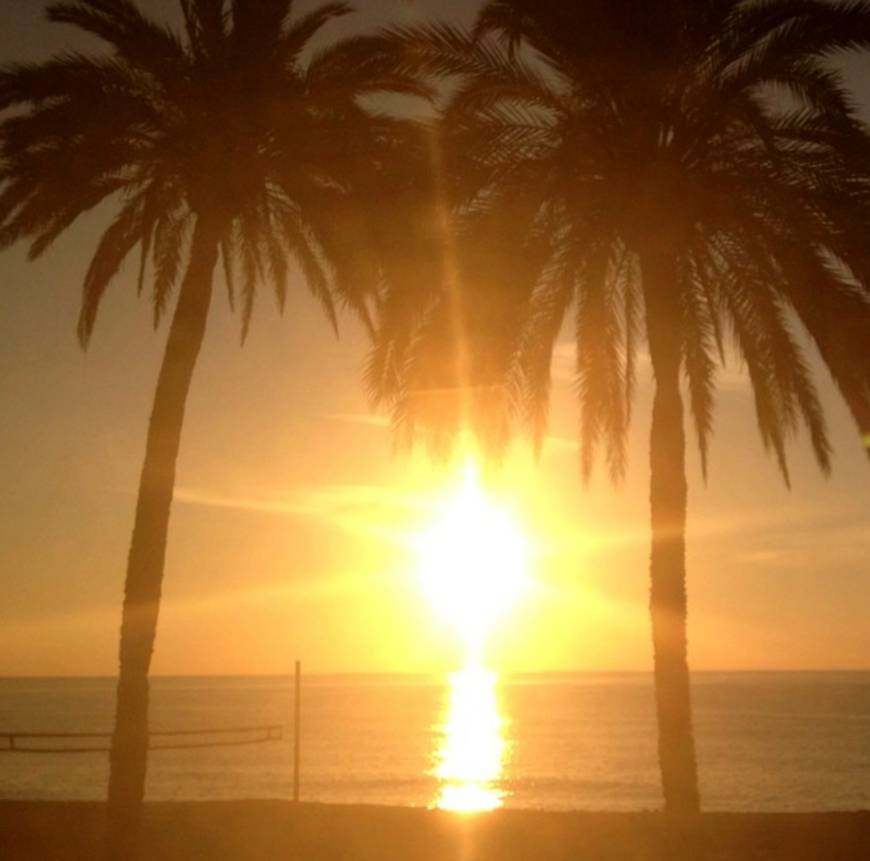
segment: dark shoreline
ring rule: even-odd
[[[706,814],[691,822],[670,821],[659,813],[558,813],[511,811],[468,817],[421,809],[307,804],[296,805],[280,801],[151,803],[146,806],[145,842],[148,859],[175,861],[218,859],[225,861],[513,861],[723,861],[867,861],[870,857],[870,811],[847,813],[785,814]],[[105,809],[98,803],[0,801],[0,857],[5,861],[81,861],[98,859]]]

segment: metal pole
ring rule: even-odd
[[[300,798],[300,739],[301,717],[301,662],[297,660],[295,666],[295,685],[294,708],[294,765],[293,788],[293,798],[294,802],[299,802]]]

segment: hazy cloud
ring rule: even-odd
[[[425,499],[411,493],[375,485],[344,485],[337,484],[298,488],[280,496],[262,497],[227,494],[187,487],[176,487],[174,498],[178,503],[270,515],[305,518],[322,521],[343,530],[390,543],[400,541],[403,534],[401,524],[431,510]]]
[[[380,415],[368,413],[353,413],[351,414],[334,414],[326,416],[326,420],[342,423],[361,426],[367,426],[381,428],[390,428],[390,421],[388,417]]]

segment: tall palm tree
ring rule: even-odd
[[[38,257],[81,215],[104,203],[116,207],[116,216],[101,237],[85,278],[78,332],[83,348],[91,338],[101,298],[129,255],[138,249],[138,289],[142,291],[149,267],[155,326],[169,310],[174,287],[178,292],[151,414],[127,570],[120,645],[120,671],[109,786],[109,843],[114,857],[133,858],[144,790],[148,741],[148,675],[156,632],[175,472],[187,395],[204,336],[217,264],[221,260],[232,306],[238,297],[246,335],[259,282],[270,282],[282,307],[295,266],[335,327],[338,306],[346,306],[367,321],[378,278],[368,242],[372,230],[365,206],[384,216],[374,197],[379,169],[398,158],[403,124],[366,109],[359,100],[376,92],[426,93],[408,77],[396,74],[372,52],[364,36],[310,47],[326,24],[353,11],[347,3],[328,3],[304,15],[293,15],[293,0],[180,0],[180,32],[147,17],[133,0],[73,0],[49,5],[48,20],[74,26],[100,39],[107,50],[92,54],[66,53],[42,63],[7,65],[0,73],[0,248],[27,238],[31,257]]]
[[[546,420],[553,347],[570,318],[577,350],[576,382],[581,412],[581,462],[586,477],[601,446],[614,479],[621,477],[638,359],[645,338],[655,387],[650,446],[651,608],[659,755],[666,811],[692,814],[700,808],[688,669],[685,549],[687,499],[684,381],[705,475],[718,369],[731,353],[743,360],[752,384],[760,434],[788,482],[787,441],[804,426],[821,469],[831,467],[831,448],[808,349],[816,351],[844,397],[866,442],[870,421],[870,175],[870,136],[831,57],[841,51],[870,46],[870,3],[833,0],[610,0],[489,0],[472,34],[442,23],[390,31],[384,38],[398,47],[406,67],[453,79],[441,133],[462,235],[505,218],[515,226],[491,247],[493,255],[526,269],[526,289],[510,286],[497,327],[486,312],[492,295],[467,278],[461,290],[463,352],[475,356],[473,386],[499,381],[540,440]],[[424,313],[385,316],[374,361],[373,387],[407,420],[413,387],[432,384],[421,357],[443,351],[426,321],[457,314],[451,290],[434,288],[417,300]],[[393,297],[383,307],[402,308],[402,297]]]

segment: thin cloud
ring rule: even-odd
[[[737,558],[750,564],[794,563],[796,568],[805,563],[809,548],[815,554],[840,558],[865,558],[870,546],[870,533],[864,524],[847,519],[841,523],[825,525],[819,523],[819,512],[811,508],[795,510],[765,508],[702,518],[690,516],[687,526],[687,538],[691,547],[714,549],[718,553],[723,543],[738,537],[744,548],[736,553]],[[551,553],[578,552],[595,555],[637,545],[646,545],[651,541],[648,523],[640,522],[624,528],[597,528],[592,533],[581,530],[570,531],[551,546]]]
[[[550,448],[558,453],[569,453],[576,454],[579,449],[579,445],[576,439],[555,435],[547,435],[544,440],[544,449]]]
[[[394,524],[412,520],[431,510],[430,503],[417,495],[380,486],[364,485],[324,485],[313,487],[304,487],[278,497],[259,497],[223,494],[189,487],[176,487],[174,499],[183,504],[261,514],[309,519],[325,522],[351,533],[391,543],[402,543],[403,531]]]
[[[326,417],[327,420],[341,423],[381,428],[386,428],[390,427],[390,420],[385,416],[367,413],[349,413],[347,414],[333,414]]]
[[[784,526],[753,536],[752,546],[737,556],[742,563],[784,570],[806,570],[808,558],[813,560],[813,565],[817,570],[840,571],[857,568],[862,565],[870,549],[870,533],[864,523],[848,522],[819,529],[817,522],[813,523],[814,529],[810,529],[810,518],[802,519]]]

